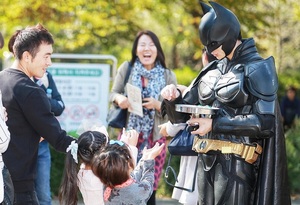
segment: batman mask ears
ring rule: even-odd
[[[203,15],[210,11],[211,9],[211,7],[201,1],[199,1],[200,6],[201,5],[203,13]]]
[[[199,31],[200,39],[202,43],[210,53],[216,49],[221,46],[227,57],[231,53],[238,39],[241,39],[240,24],[237,18],[231,11],[220,5],[214,2],[209,2],[212,7],[202,2],[200,2],[203,12],[203,16],[200,23],[199,27]]]

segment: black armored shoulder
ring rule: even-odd
[[[276,71],[273,57],[269,57],[269,58],[258,61],[251,63],[245,65],[245,82],[248,89],[250,93],[257,97],[267,101],[273,101],[276,97],[277,92],[278,88],[278,79]]]

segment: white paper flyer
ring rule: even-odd
[[[142,117],[143,117],[142,100],[141,92],[140,88],[137,87],[128,83],[126,84],[127,94],[128,100],[130,104],[130,107],[128,109],[129,112],[133,113]]]

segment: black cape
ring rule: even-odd
[[[275,135],[272,137],[264,140],[263,151],[261,158],[260,170],[259,172],[257,189],[255,193],[254,205],[290,205],[291,201],[289,188],[288,181],[287,160],[286,153],[285,140],[282,122],[280,118],[281,114],[278,102],[276,108],[276,118],[275,122],[276,124],[275,131]]]

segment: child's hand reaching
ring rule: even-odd
[[[158,125],[159,130],[160,129],[159,133],[163,136],[169,136],[168,132],[167,131],[167,123],[163,123],[165,124]]]
[[[143,155],[142,159],[146,160],[153,159],[160,154],[165,145],[163,142],[160,146],[158,142],[153,146],[153,147],[149,149],[145,148],[143,151]]]
[[[127,145],[131,145],[135,147],[136,147],[138,140],[139,133],[135,130],[133,129],[126,131],[124,127],[122,133],[120,140],[127,144]]]

